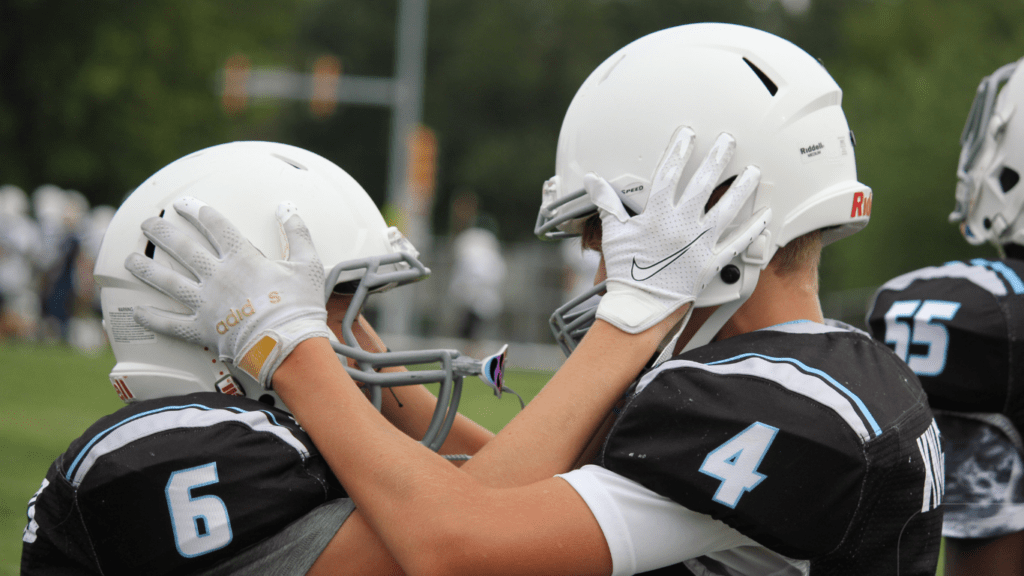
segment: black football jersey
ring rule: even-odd
[[[325,502],[344,496],[344,492],[308,436],[288,414],[256,401],[218,393],[200,393],[135,403],[97,421],[52,464],[40,488],[28,504],[28,524],[23,535],[22,574],[26,576],[58,574],[152,575],[197,573],[269,537]]]
[[[644,374],[611,431],[597,463],[691,509],[721,521],[769,549],[790,558],[809,561],[811,575],[932,576],[936,571],[941,531],[942,453],[937,429],[916,376],[891,351],[861,331],[801,321],[737,336],[686,352]]]
[[[955,411],[1001,413],[1009,417],[1019,430],[1024,430],[1024,285],[1024,262],[1012,259],[996,260],[974,259],[925,268],[894,278],[879,289],[869,310],[867,320],[874,337],[890,346],[918,375],[934,409]]]

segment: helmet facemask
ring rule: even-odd
[[[327,298],[331,297],[339,278],[355,271],[361,271],[361,278],[357,283],[341,325],[342,341],[332,340],[331,344],[353,380],[367,386],[370,400],[377,409],[381,410],[382,388],[415,384],[438,383],[437,405],[421,443],[432,450],[437,451],[452,428],[462,394],[463,377],[482,373],[457,352],[446,349],[426,349],[409,352],[370,352],[360,346],[352,329],[369,294],[421,280],[431,273],[414,254],[406,252],[382,255],[343,262],[335,266],[327,278]],[[382,368],[439,363],[439,369],[396,372],[378,372]],[[348,366],[344,359],[355,361],[355,367]],[[502,385],[498,382],[499,393]]]

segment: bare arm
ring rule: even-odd
[[[359,457],[340,454],[328,443],[359,427],[348,421],[336,431],[324,430],[319,423],[338,425],[328,414],[309,422],[305,406],[289,395],[289,368],[308,368],[312,365],[287,363],[278,374],[277,388],[303,422],[360,505],[324,552],[309,574],[369,573],[394,574],[423,570],[450,569],[452,573],[543,573],[606,574],[611,572],[611,558],[603,534],[586,504],[566,482],[551,476],[579,465],[575,460],[592,458],[610,422],[609,411],[646,362],[667,328],[631,337],[599,321],[545,390],[512,423],[530,420],[503,433],[463,468],[472,476],[450,474],[451,467],[437,466],[425,451],[392,438],[382,442],[374,461],[380,465],[351,466]],[[433,406],[434,396],[422,397],[416,388],[402,391],[402,402],[422,402],[427,415]],[[385,394],[384,414],[400,408]],[[410,491],[394,491],[386,480],[396,481]],[[374,426],[380,426],[379,418],[365,417]],[[375,479],[374,473],[383,473],[384,483]],[[378,343],[361,342],[362,347],[383,345]],[[310,409],[330,404],[316,404],[310,398]],[[374,332],[365,324],[365,339]],[[392,422],[409,421],[388,416]],[[364,431],[375,438],[379,432]],[[306,377],[294,375],[294,382]],[[507,491],[499,488],[521,486]]]
[[[630,335],[602,321],[597,321],[565,363],[535,399],[502,430],[494,441],[491,433],[460,414],[440,453],[446,454],[465,453],[475,456],[461,468],[481,481],[496,487],[520,486],[575,468],[588,445],[595,449],[601,440],[594,440],[614,405],[643,368],[667,332],[686,312],[689,306],[685,306],[660,324],[640,334]],[[415,438],[421,437],[436,401],[430,392],[420,387],[400,387],[398,401],[390,394],[385,394],[382,409],[385,416],[402,431]],[[383,351],[386,347],[362,316],[353,328],[361,347],[373,351]]]
[[[305,427],[359,507],[362,519],[379,535],[405,573],[501,574],[562,573],[605,574],[611,571],[611,559],[602,532],[585,503],[567,483],[555,477],[509,490],[487,486],[399,432],[372,408],[338,364],[326,339],[311,339],[302,343],[276,373],[274,386]],[[350,529],[356,536],[368,534],[357,520]],[[345,546],[341,540],[331,545]]]
[[[596,321],[579,345],[551,380],[528,406],[500,431],[496,438],[481,449],[462,469],[491,486],[516,486],[538,481],[572,469],[616,403],[650,358],[667,332],[687,311],[685,306],[660,324],[640,334],[630,335],[600,320]]]

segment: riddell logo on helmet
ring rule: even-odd
[[[242,306],[240,310],[231,309],[229,313],[224,320],[219,321],[216,325],[217,333],[222,335],[227,333],[233,327],[239,324],[243,318],[254,315],[255,311],[251,301],[247,299],[246,303]]]
[[[853,198],[850,217],[852,218],[864,216],[865,217],[870,216],[873,196],[871,192],[858,191],[854,193]]]
[[[824,144],[820,142],[806,147],[800,147],[800,153],[808,158],[819,155],[824,148]]]

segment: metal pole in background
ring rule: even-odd
[[[341,74],[341,62],[320,59],[313,75],[280,68],[250,69],[246,57],[238,55],[228,60],[221,79],[220,89],[225,109],[230,113],[245,108],[249,97],[277,100],[310,101],[313,114],[328,115],[335,104],[383,106],[391,109],[391,130],[386,201],[388,211],[396,217],[396,223],[419,250],[426,255],[431,249],[430,216],[432,185],[410,185],[410,142],[420,127],[426,49],[428,0],[398,0],[395,44],[396,48],[395,73],[392,79]],[[379,297],[380,329],[391,334],[408,334],[415,326],[415,305],[407,290],[396,297],[386,293]]]
[[[423,83],[426,51],[428,0],[399,0],[396,30],[396,61],[392,95],[392,119],[387,202],[398,214],[405,234],[422,253],[430,249],[429,216],[410,193],[408,167],[410,137],[421,120]],[[414,305],[410,298],[385,294],[381,298],[381,330],[393,334],[409,334],[413,324]]]

